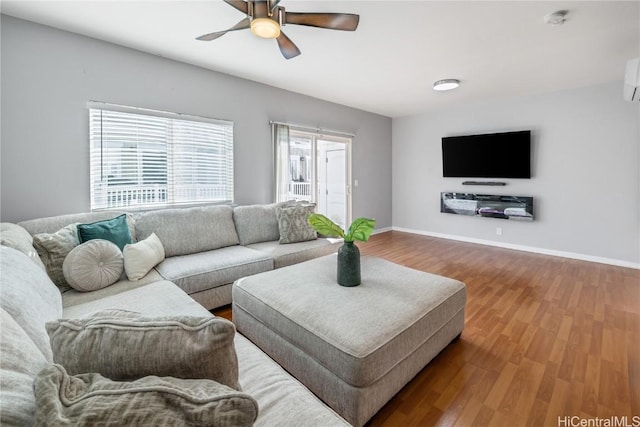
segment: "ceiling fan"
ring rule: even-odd
[[[287,60],[297,56],[301,53],[297,46],[280,30],[283,25],[291,24],[347,31],[353,31],[357,28],[359,21],[359,15],[342,13],[310,13],[286,12],[284,7],[278,6],[279,0],[223,0],[228,4],[248,16],[227,30],[205,34],[195,39],[205,41],[215,40],[228,32],[246,29],[250,28],[252,33],[262,38],[275,38],[282,54]]]

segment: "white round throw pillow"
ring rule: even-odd
[[[66,280],[70,286],[79,291],[84,292],[94,291],[108,286],[116,282],[121,276],[124,270],[124,264],[122,252],[115,244],[109,241],[100,239],[94,239],[79,245],[69,252],[63,263],[63,273]]]

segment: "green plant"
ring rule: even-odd
[[[375,226],[376,220],[362,217],[354,220],[345,234],[344,230],[341,227],[325,216],[320,214],[313,214],[309,216],[308,220],[311,226],[319,233],[328,237],[339,237],[343,238],[345,242],[359,241],[366,242],[369,238]]]

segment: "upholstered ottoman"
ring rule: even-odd
[[[372,416],[463,330],[466,289],[464,284],[455,280],[407,268],[378,258],[362,257],[362,285],[355,287],[340,287],[336,281],[336,254],[240,279],[233,286],[233,319],[238,330],[256,344],[353,425],[361,426]]]

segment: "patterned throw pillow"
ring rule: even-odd
[[[80,244],[78,237],[77,230],[78,223],[71,223],[53,234],[45,233],[37,234],[33,236],[33,244],[45,266],[48,274],[52,281],[64,291],[69,289],[69,285],[64,277],[63,268],[63,264],[64,260],[71,250]]]
[[[170,377],[148,376],[132,381],[114,381],[96,373],[87,373],[70,376],[61,365],[49,365],[40,372],[35,379],[34,386],[36,405],[36,426],[66,425],[135,426],[167,426],[171,425],[192,426],[247,427],[252,426],[258,416],[258,403],[250,396],[209,379],[181,379]]]
[[[286,206],[278,207],[276,211],[277,215],[280,234],[280,238],[279,243],[284,244],[313,240],[317,239],[317,233],[311,226],[308,221],[308,217],[315,212],[315,204],[298,204],[293,206]]]
[[[81,292],[86,292],[98,290],[108,286],[118,281],[124,270],[123,255],[119,248],[113,243],[109,241],[101,239],[94,239],[79,245],[70,251],[63,263],[63,273],[68,284],[75,289]]]

